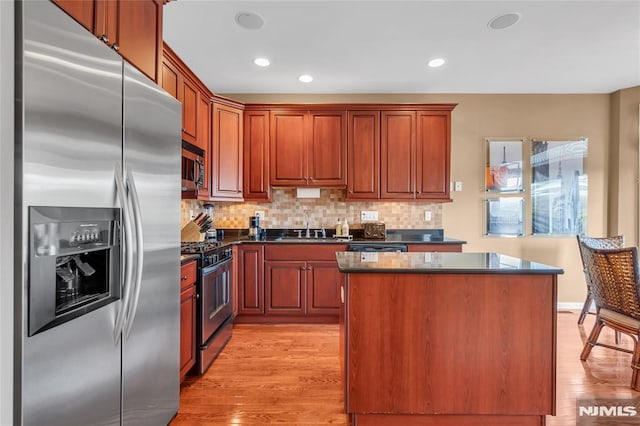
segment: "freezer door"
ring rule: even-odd
[[[23,40],[23,49],[18,59],[16,92],[22,98],[15,111],[23,124],[16,127],[16,169],[18,173],[16,194],[19,203],[16,212],[16,220],[22,231],[16,232],[16,248],[22,262],[16,267],[17,281],[21,287],[17,292],[22,302],[16,310],[22,338],[21,356],[17,358],[17,400],[21,399],[20,422],[25,425],[116,425],[120,423],[120,393],[121,347],[114,341],[114,317],[121,304],[119,300],[63,324],[29,337],[27,332],[29,307],[28,244],[28,206],[118,207],[114,204],[114,166],[122,154],[122,61],[118,56],[49,1],[15,2],[22,12],[22,21],[18,25],[16,39]],[[49,281],[51,286],[56,286],[55,268]]]
[[[142,222],[143,264],[136,264],[142,271],[140,286],[133,291],[139,293],[137,309],[129,313],[130,334],[123,336],[123,420],[125,425],[154,425],[167,424],[178,411],[179,393],[179,265],[181,175],[180,171],[181,143],[181,108],[179,103],[146,77],[126,63],[124,77],[125,155],[124,165],[130,189],[132,181],[137,191],[140,207],[139,216]]]

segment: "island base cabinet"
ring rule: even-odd
[[[345,389],[346,409],[357,425],[543,425],[545,416],[555,414],[556,325],[555,321],[557,284],[556,275],[521,274],[423,273],[348,273],[345,288],[345,329]]]
[[[502,416],[480,415],[476,416],[468,415],[395,415],[373,414],[351,415],[351,424],[359,426],[458,426],[545,426],[545,416]]]

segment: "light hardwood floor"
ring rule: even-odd
[[[282,425],[348,425],[347,417],[343,412],[343,392],[338,361],[338,325],[236,325],[233,337],[225,349],[203,377],[188,377],[182,387],[179,414],[170,425],[259,425],[276,423]],[[631,355],[599,347],[594,348],[588,362],[580,363],[579,356],[584,342],[592,327],[594,316],[589,315],[583,327],[576,326],[578,312],[560,311],[558,315],[557,416],[547,416],[547,426],[575,425],[576,398],[634,398],[640,395],[629,388],[631,370],[629,366]],[[605,329],[601,338],[613,344],[613,331]],[[623,335],[622,344],[631,348],[631,339]]]

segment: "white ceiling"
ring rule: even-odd
[[[164,39],[211,90],[217,93],[609,93],[622,88],[640,85],[640,1],[411,1],[269,1],[227,1],[179,0],[164,5]],[[502,30],[490,30],[487,25],[490,18],[509,12],[519,12],[522,18],[516,25]],[[235,23],[235,14],[246,11],[257,13],[264,19],[264,26],[257,30],[244,29]],[[437,69],[428,68],[425,61],[437,56],[445,57],[448,63]],[[260,56],[270,58],[271,66],[263,69],[253,64],[253,59]],[[300,83],[296,77],[304,72],[313,75],[314,81],[308,84]]]

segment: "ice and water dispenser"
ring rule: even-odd
[[[120,297],[120,264],[121,260],[119,239],[120,227],[120,210],[115,208],[39,207],[30,207],[29,212],[30,249],[29,258],[29,336],[61,324],[113,302]]]

